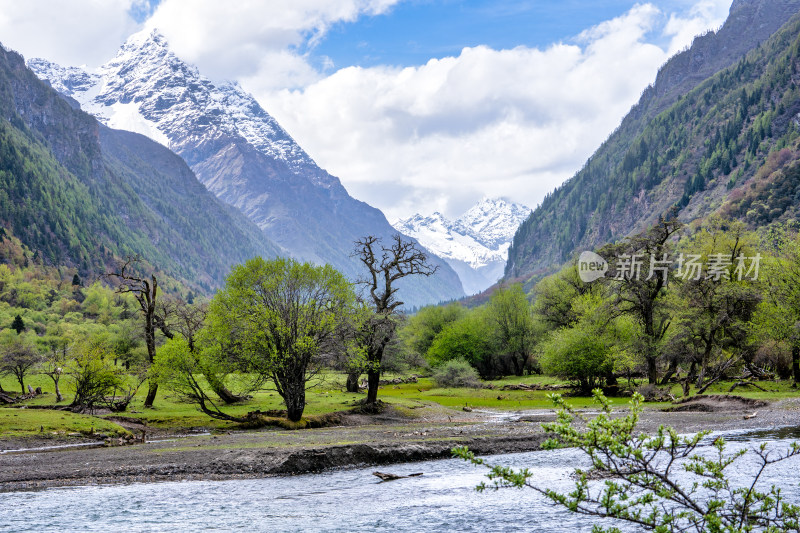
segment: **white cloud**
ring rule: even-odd
[[[674,13],[669,15],[669,19],[664,28],[664,35],[671,37],[668,49],[670,55],[678,52],[690,44],[693,38],[709,30],[715,30],[723,24],[726,18],[731,4],[730,0],[701,0],[691,7],[686,17]]]
[[[693,35],[721,25],[731,0],[699,0],[682,14],[665,13],[650,4],[636,5],[628,13],[584,31],[571,44],[557,43],[543,50],[523,47],[500,51],[483,46],[465,48],[458,56],[431,60],[424,65],[404,69],[388,67],[346,68],[327,76],[312,64],[313,47],[333,25],[389,11],[399,0],[244,0],[229,3],[216,0],[162,0],[143,26],[160,28],[178,55],[199,66],[202,73],[216,79],[235,79],[257,95],[260,101],[323,167],[341,178],[351,194],[384,210],[390,218],[438,210],[454,216],[482,196],[504,195],[532,206],[577,169],[615,127],[670,54],[690,44]],[[30,57],[40,56],[65,64],[98,65],[113,56],[120,43],[140,26],[130,17],[131,9],[148,12],[145,0],[0,0],[0,41]]]
[[[98,65],[106,61],[131,33],[137,30],[137,25],[130,15],[130,7],[141,0],[87,0],[66,2],[62,0],[0,0],[0,40],[6,47],[19,51],[27,57],[43,57],[65,65]]]
[[[645,87],[654,80],[658,68],[674,50],[690,44],[693,34],[717,25],[714,9],[695,9],[682,21],[692,24],[692,33],[678,31],[679,18],[667,16],[651,4],[637,5],[623,15],[585,31],[571,44],[558,43],[544,50],[522,47],[499,51],[482,46],[464,49],[459,56],[431,60],[425,65],[408,68],[344,68],[301,89],[275,91],[256,74],[242,79],[243,86],[252,91],[320,165],[339,177],[353,195],[382,209],[390,219],[420,212],[442,211],[452,216],[457,215],[481,196],[506,196],[531,206],[578,169],[620,121]],[[653,31],[669,41],[668,51],[647,41]]]
[[[146,23],[147,28],[157,28],[165,35],[175,53],[186,60],[199,65],[205,74],[216,79],[239,79],[257,75],[262,85],[274,88],[301,87],[318,79],[321,75],[307,62],[307,53],[333,24],[353,21],[363,14],[374,15],[386,12],[397,0],[273,0],[266,2],[255,0],[238,0],[234,2],[221,2],[217,0],[163,0]]]

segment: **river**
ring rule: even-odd
[[[130,531],[144,532],[167,531],[314,531],[326,532],[405,531],[435,532],[590,531],[595,520],[553,506],[533,491],[512,489],[479,493],[473,489],[483,478],[484,470],[457,459],[395,465],[381,470],[399,474],[423,472],[422,476],[381,483],[373,474],[374,467],[330,472],[321,474],[246,480],[173,482],[63,488],[0,494],[0,532],[85,531],[89,532]],[[557,450],[493,456],[492,462],[531,469],[534,473],[533,480],[541,486],[565,489],[571,488],[570,469],[586,462],[577,450]],[[790,501],[800,502],[797,474],[800,460],[793,458],[770,468],[763,485],[781,485]],[[725,435],[731,440],[730,449],[767,442],[772,446],[785,447],[799,434],[785,431]],[[745,463],[736,467],[734,475],[746,476],[752,464]]]

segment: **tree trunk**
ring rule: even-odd
[[[525,364],[524,358],[521,362],[516,356],[512,356],[512,362],[514,367],[515,375],[518,376],[522,376],[524,372],[524,362]]]
[[[795,384],[800,384],[800,346],[792,346],[792,370]]]
[[[155,334],[153,318],[154,309],[148,309],[145,318],[145,337],[148,354],[149,363],[152,365],[154,363],[156,351],[155,344]],[[144,407],[148,408],[152,407],[156,396],[158,385],[156,382],[150,382],[147,396],[146,397]]]
[[[26,393],[25,387],[24,384],[23,379],[18,379],[18,381],[21,387],[21,391],[24,396]],[[796,373],[795,375],[797,375]]]
[[[226,388],[222,381],[215,375],[209,373],[204,375],[210,387],[213,391],[224,403],[229,404],[235,403],[243,400],[244,398],[234,394]]]
[[[661,386],[667,385],[669,381],[676,372],[677,370],[677,359],[673,359],[670,364],[665,374],[661,380]]]
[[[287,408],[287,416],[290,421],[295,422],[301,420],[305,406],[305,389],[303,384],[299,387],[297,387],[292,390],[288,391],[284,401]]]
[[[57,403],[62,401],[63,397],[60,391],[58,381],[54,381],[56,397],[57,397]]]
[[[148,408],[152,408],[154,400],[156,396],[158,386],[159,385],[155,382],[150,381],[148,392],[145,400],[144,407]]]
[[[647,356],[647,365],[648,383],[651,384],[656,385],[658,380],[657,379],[657,373],[656,356]]]
[[[235,394],[230,391],[223,385],[217,387],[212,387],[212,389],[217,396],[226,404],[231,404],[239,402],[243,400],[243,398]]]
[[[358,393],[360,389],[359,390],[359,385],[358,381],[360,377],[360,372],[351,372],[347,374],[346,388],[347,392],[352,393]]]
[[[696,361],[693,359],[691,362],[688,374],[686,379],[691,382],[693,382],[696,378]]]
[[[380,378],[380,369],[371,369],[367,372],[368,380],[368,389],[367,393],[366,404],[373,405],[377,402],[377,397]]]
[[[710,358],[711,353],[713,349],[714,345],[713,338],[714,340],[714,335],[713,330],[706,342],[706,346],[702,357],[700,374],[697,380],[696,385],[697,389],[701,387],[703,379],[704,379],[708,371],[708,365]]]

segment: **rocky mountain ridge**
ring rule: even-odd
[[[173,53],[162,35],[154,31],[132,35],[114,58],[93,72],[58,65],[39,59],[29,61],[30,67],[64,94],[107,125],[143,134],[164,145],[184,159],[204,185],[220,199],[238,208],[282,248],[282,253],[304,260],[331,264],[353,279],[361,275],[362,266],[351,255],[354,241],[367,235],[388,239],[396,232],[380,211],[351,197],[337,178],[320,168],[276,121],[248,94],[234,83],[215,84]],[[434,277],[404,280],[404,299],[411,305],[439,302],[464,296],[457,274],[441,259],[431,257],[440,268]]]
[[[546,197],[519,229],[511,246],[505,272],[507,278],[531,280],[552,271],[577,253],[632,235],[651,225],[668,210],[677,207],[681,219],[688,222],[719,212],[734,213],[725,206],[739,197],[761,177],[760,169],[769,163],[772,152],[790,148],[794,142],[793,118],[800,109],[797,91],[795,42],[799,32],[800,0],[737,0],[732,4],[728,18],[720,30],[696,38],[691,47],[670,59],[659,71],[655,83],[649,87],[621,123],[576,174]]]
[[[394,227],[400,232],[414,237],[427,248],[446,260],[454,270],[458,273],[467,294],[474,294],[483,290],[495,283],[502,276],[509,245],[518,226],[529,215],[531,210],[525,206],[502,199],[490,199],[484,198],[452,222],[440,213],[436,212],[428,216],[418,214],[395,222]]]

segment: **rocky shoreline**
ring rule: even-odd
[[[389,414],[376,417],[353,416],[346,425],[328,428],[291,431],[273,428],[224,434],[163,438],[143,444],[98,448],[80,448],[19,453],[9,449],[7,444],[0,438],[0,448],[7,451],[0,456],[0,492],[40,489],[65,486],[191,480],[219,480],[313,473],[327,470],[430,460],[450,457],[453,446],[466,445],[480,455],[533,451],[540,449],[546,436],[539,423],[555,418],[552,410],[506,413],[481,412],[465,413],[433,408],[414,420]],[[703,410],[670,412],[649,408],[642,415],[640,428],[651,432],[663,423],[684,433],[708,429],[722,431],[773,428],[800,424],[800,400],[784,400],[759,409],[755,417],[752,412],[726,403],[717,411],[703,405]]]

